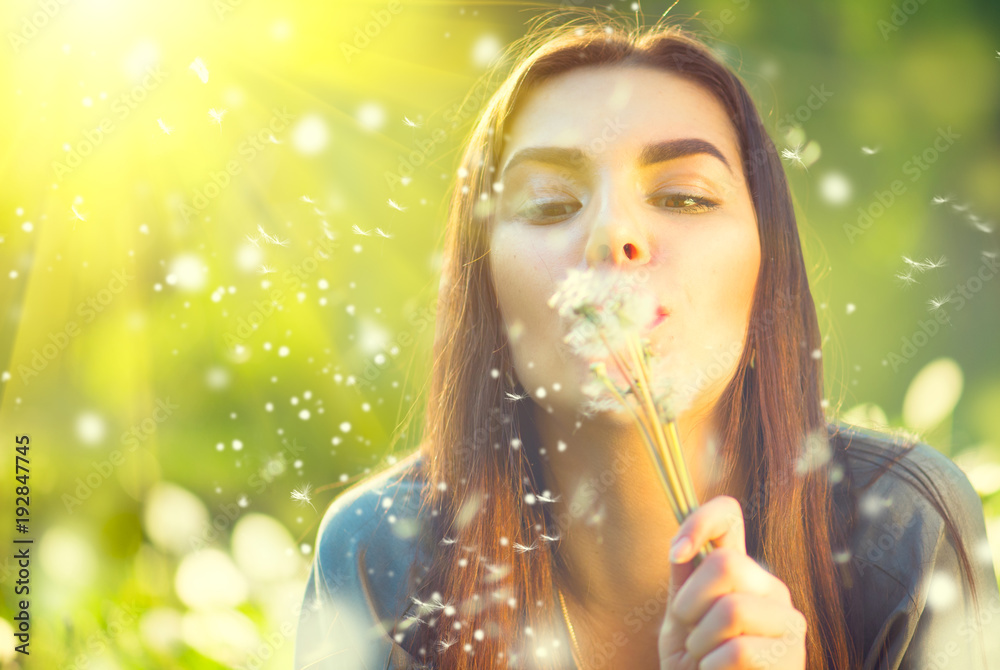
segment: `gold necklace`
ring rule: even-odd
[[[569,618],[568,612],[564,598],[560,588],[556,586],[557,593],[560,601],[562,611],[571,639],[574,650],[573,661],[576,668],[582,667],[578,663],[577,658],[582,658],[573,626]]]

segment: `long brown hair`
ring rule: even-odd
[[[685,77],[713,93],[731,117],[757,219],[762,258],[743,355],[714,409],[724,470],[717,489],[739,498],[745,511],[747,551],[789,586],[794,604],[807,619],[807,665],[811,670],[856,667],[860,652],[845,619],[841,571],[832,554],[846,545],[849,522],[835,514],[828,467],[797,475],[794,466],[809,435],[828,440],[828,424],[822,408],[823,378],[820,331],[802,254],[790,192],[778,154],[743,83],[700,39],[678,26],[659,21],[647,29],[632,28],[597,10],[562,10],[548,18],[569,17],[555,26],[543,19],[511,47],[490,76],[498,76],[506,62],[511,66],[478,116],[466,140],[449,206],[430,384],[420,453],[428,490],[419,515],[430,523],[425,536],[427,565],[415,564],[409,579],[425,601],[436,597],[456,608],[450,614],[442,610],[411,632],[409,653],[440,668],[481,669],[508,666],[512,650],[526,649],[524,625],[553,617],[553,562],[559,556],[539,535],[554,532],[547,505],[526,505],[524,495],[545,490],[528,400],[513,403],[507,395],[524,393],[516,378],[490,270],[491,196],[503,145],[505,124],[522,92],[552,76],[583,66],[651,66]],[[524,553],[512,551],[514,542],[538,548]],[[967,575],[971,574],[964,548],[958,547]]]

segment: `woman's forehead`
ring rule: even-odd
[[[504,166],[514,154],[531,147],[553,147],[575,148],[590,154],[604,153],[610,149],[627,152],[638,160],[646,147],[665,141],[687,139],[699,140],[715,146],[732,163],[737,157],[736,133],[722,104],[702,86],[669,72],[648,67],[585,67],[575,69],[539,83],[523,93],[505,126],[500,166]]]

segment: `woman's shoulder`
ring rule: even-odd
[[[833,423],[828,426],[831,436],[846,472],[837,472],[837,479],[846,476],[854,493],[859,496],[860,512],[873,511],[878,506],[875,501],[882,500],[884,507],[893,507],[904,513],[916,508],[934,508],[927,496],[919,493],[930,490],[940,495],[954,509],[960,513],[971,507],[981,507],[980,499],[965,473],[946,455],[917,437],[904,431],[879,431],[843,423]]]
[[[393,667],[404,667],[405,655],[390,635],[404,617],[409,600],[409,570],[419,555],[421,524],[418,516],[423,502],[426,483],[421,452],[417,451],[362,479],[340,493],[328,506],[318,528],[316,547],[300,620],[296,646],[296,667],[308,667],[313,670],[329,667],[345,668],[382,667],[391,658]]]
[[[848,546],[834,558],[853,567],[846,579],[848,616],[865,652],[864,669],[888,661],[888,667],[906,667],[907,662],[922,666],[934,654],[960,640],[972,651],[981,647],[972,641],[982,629],[970,607],[969,579],[975,584],[981,614],[989,607],[993,619],[1000,612],[997,583],[987,538],[982,503],[965,473],[948,457],[920,439],[901,433],[879,432],[839,423],[830,432],[843,472],[838,473],[834,499],[843,516],[849,519]],[[958,556],[959,540],[970,562],[965,566]],[[985,644],[995,644],[997,635],[987,634]]]
[[[418,513],[425,494],[426,481],[420,451],[395,461],[388,467],[359,481],[338,495],[327,508],[319,528],[316,555],[316,560],[337,566],[347,574],[356,574],[366,590],[370,592],[379,615],[393,608],[393,603],[406,597],[401,593],[406,571],[413,559],[421,529]]]

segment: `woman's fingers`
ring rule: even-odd
[[[800,639],[790,644],[782,638],[747,636],[742,636],[728,640],[701,659],[695,667],[699,670],[730,670],[735,668],[779,670],[786,669],[798,670],[804,668],[806,658],[804,641]]]
[[[672,544],[670,561],[683,563],[691,559],[711,540],[716,548],[726,547],[740,550],[746,552],[745,534],[742,510],[739,501],[729,496],[716,496],[693,511],[679,527]]]
[[[779,579],[767,571],[743,552],[732,548],[719,548],[711,552],[677,590],[670,605],[670,610],[677,621],[693,627],[706,613],[719,597],[735,592],[751,593],[791,606],[791,598],[787,586]]]
[[[777,638],[786,637],[790,640],[804,639],[806,624],[804,616],[791,605],[755,594],[747,593],[730,593],[717,599],[705,615],[687,635],[686,650],[698,661],[731,638],[742,636]]]

